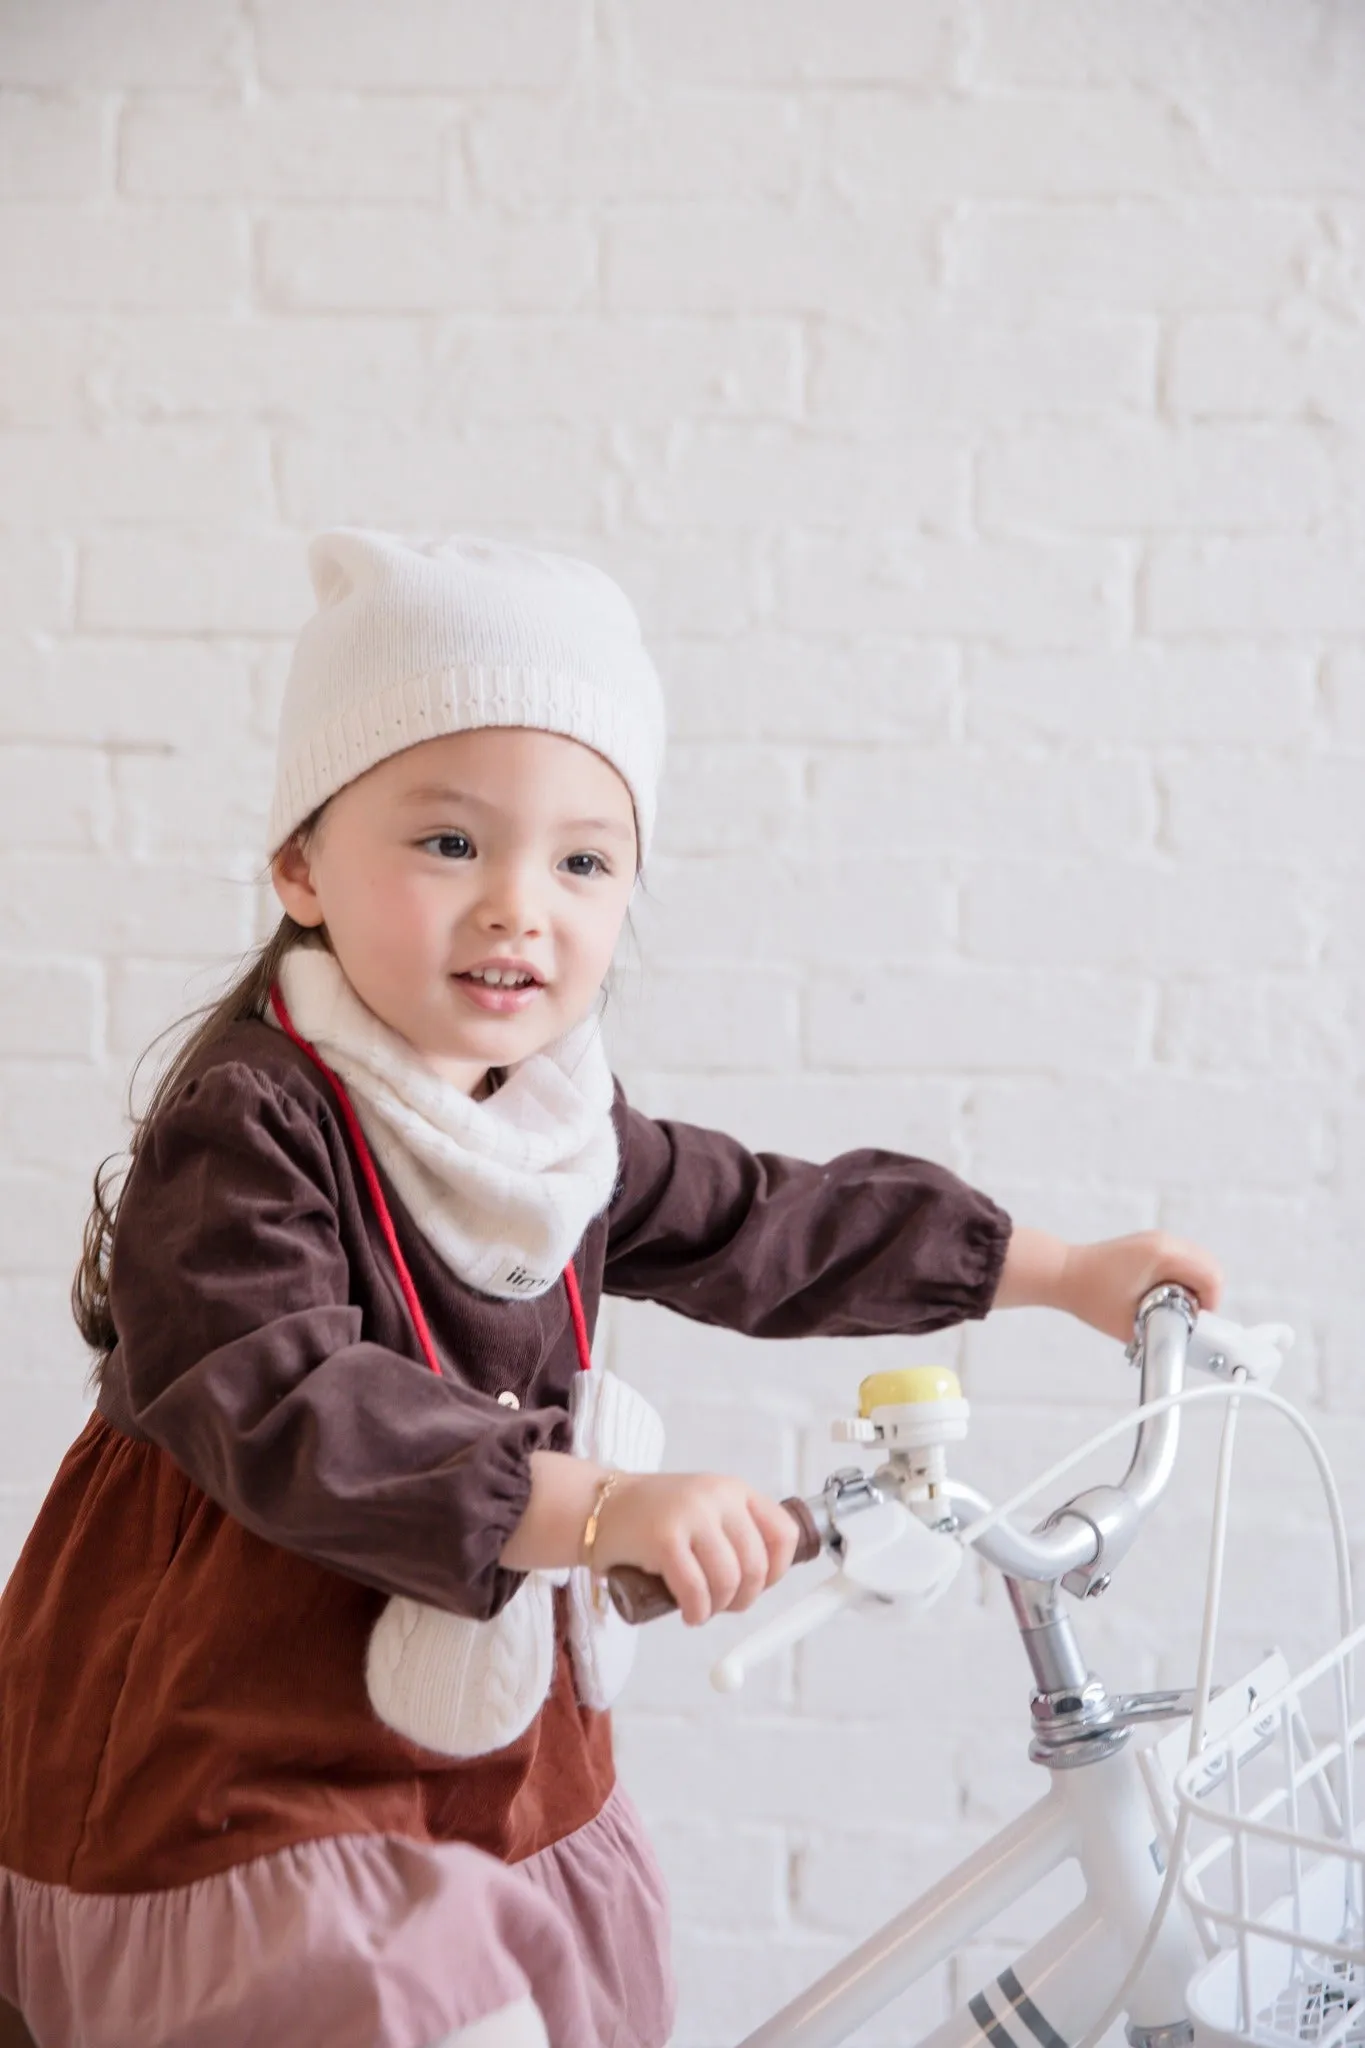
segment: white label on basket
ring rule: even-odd
[[[1211,1700],[1205,1726],[1205,1742],[1211,1744],[1230,1734],[1240,1721],[1254,1709],[1257,1701],[1280,1691],[1289,1681],[1289,1668],[1282,1654],[1275,1650],[1251,1671],[1221,1691]],[[1181,1722],[1153,1748],[1167,1781],[1172,1782],[1188,1761],[1188,1722]],[[1254,1739],[1249,1735],[1245,1748],[1239,1749],[1239,1759],[1248,1754],[1264,1736],[1268,1723],[1260,1720],[1255,1725],[1260,1734]],[[1226,1773],[1221,1761],[1215,1775],[1199,1788],[1201,1794]]]
[[[1201,1798],[1227,1776],[1230,1754],[1235,1754],[1239,1766],[1260,1755],[1274,1738],[1279,1724],[1278,1714],[1273,1711],[1247,1725],[1234,1739],[1230,1746],[1211,1759],[1203,1770],[1193,1769],[1183,1783],[1188,1797]],[[1249,1704],[1254,1707],[1254,1697]]]

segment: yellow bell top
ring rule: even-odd
[[[859,1386],[859,1415],[868,1419],[877,1408],[911,1405],[962,1398],[959,1377],[949,1368],[930,1365],[875,1373],[864,1378]]]

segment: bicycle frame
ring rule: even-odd
[[[1044,1796],[745,2039],[739,2048],[834,2048],[1069,1859],[1077,1861],[1085,1888],[1085,1899],[918,2045],[926,2048],[1012,2048],[1071,2048],[1102,2011],[1147,1932],[1161,1885],[1170,1830],[1168,1787],[1183,1759],[1183,1729],[1141,1751],[1130,1746],[1080,1768],[1052,1770]],[[1190,1915],[1183,1907],[1170,1913],[1129,2002],[1130,2035],[1148,2048],[1174,2048],[1192,2038],[1186,2016],[1185,1985],[1206,1953]],[[1233,1727],[1252,1702],[1283,1683],[1284,1661],[1275,1655],[1219,1696],[1210,1707],[1209,1734]]]

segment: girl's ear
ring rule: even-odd
[[[323,912],[313,882],[304,844],[300,833],[295,832],[274,857],[271,864],[271,879],[280,904],[298,925],[313,928],[322,926]]]

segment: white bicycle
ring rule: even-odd
[[[835,1426],[835,1436],[881,1455],[875,1470],[837,1470],[816,1499],[787,1501],[803,1532],[798,1557],[831,1556],[834,1575],[729,1651],[712,1674],[722,1690],[847,1606],[926,1606],[947,1588],[970,1546],[1002,1573],[1033,1676],[1031,1757],[1049,1772],[1040,1800],[745,2039],[739,2048],[834,2048],[1065,1862],[1075,1859],[1084,1887],[1083,1901],[921,2042],[921,2048],[1045,2048],[1091,2048],[1120,2016],[1132,2047],[1365,2048],[1365,1857],[1358,1778],[1365,1723],[1354,1713],[1353,1662],[1365,1639],[1351,1634],[1348,1540],[1327,1458],[1302,1416],[1268,1388],[1292,1335],[1278,1325],[1248,1331],[1198,1311],[1184,1290],[1166,1285],[1143,1302],[1130,1354],[1141,1367],[1141,1405],[997,1509],[947,1473],[948,1446],[966,1434],[969,1411],[953,1374],[933,1367],[875,1374],[861,1384],[859,1417]],[[1248,1398],[1272,1403],[1308,1440],[1327,1496],[1336,1547],[1342,1641],[1296,1683],[1277,1652],[1236,1683],[1215,1693],[1211,1676],[1237,1408]],[[1061,1599],[1102,1591],[1164,1491],[1176,1462],[1181,1407],[1208,1399],[1226,1402],[1198,1677],[1190,1691],[1113,1695],[1087,1667]],[[1137,1439],[1123,1480],[1073,1496],[1029,1533],[1010,1517],[1095,1447],[1135,1427]],[[626,1569],[611,1575],[612,1598],[628,1620],[647,1620],[673,1606],[663,1582]],[[1184,1388],[1187,1365],[1209,1375],[1209,1385]]]

